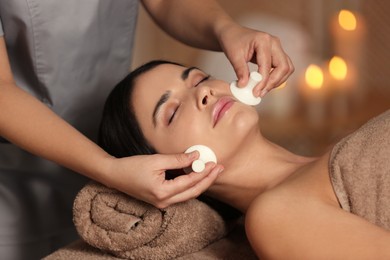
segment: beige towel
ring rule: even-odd
[[[202,250],[176,258],[174,260],[235,260],[239,259],[250,260],[256,260],[258,259],[251,248],[249,243],[246,238],[243,221],[240,221],[230,233],[225,237],[211,244]],[[80,240],[60,249],[45,257],[44,260],[67,260],[71,259],[94,260],[114,260],[121,259],[105,253],[87,244],[86,242]]]
[[[206,204],[198,200],[192,200],[174,205],[163,210],[159,210],[151,205],[135,199],[117,191],[96,183],[90,183],[83,188],[76,197],[74,204],[74,223],[81,237],[92,246],[122,258],[133,259],[170,259],[201,250],[203,248],[226,235],[229,228],[227,224],[217,212]]]
[[[355,132],[342,140],[336,145],[332,151],[329,164],[332,183],[340,204],[343,209],[360,216],[375,224],[384,228],[390,230],[390,109],[384,113],[371,120]]]

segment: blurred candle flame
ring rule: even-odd
[[[307,67],[305,74],[305,80],[308,86],[313,89],[318,89],[322,88],[324,77],[323,73],[320,67],[316,65],[312,64]]]
[[[341,27],[342,28],[347,31],[352,31],[356,30],[357,25],[357,21],[356,17],[351,11],[343,9],[339,12],[338,19],[339,24]]]
[[[335,56],[330,60],[329,65],[329,71],[332,77],[337,80],[343,80],[347,77],[348,69],[347,64],[345,61],[345,60],[338,56]]]

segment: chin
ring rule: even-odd
[[[238,131],[243,134],[248,133],[254,130],[259,130],[259,118],[258,114],[256,110],[255,110],[248,111],[240,111],[235,114],[232,121],[233,127],[235,131]]]
[[[250,112],[246,111],[239,111],[229,120],[228,125],[224,126],[225,131],[219,135],[218,140],[223,140],[223,147],[218,147],[221,148],[217,151],[217,158],[224,160],[231,160],[236,154],[238,150],[242,149],[242,146],[247,144],[248,140],[251,142],[255,140],[258,136],[259,130],[259,120],[257,111]]]

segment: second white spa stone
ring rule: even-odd
[[[196,145],[189,147],[185,152],[185,153],[189,153],[195,151],[195,150],[199,152],[199,158],[192,163],[192,170],[195,172],[202,172],[205,168],[205,164],[208,162],[212,162],[217,163],[217,159],[215,153],[208,147],[204,145]]]
[[[248,83],[245,87],[241,88],[237,86],[237,81],[233,81],[230,85],[230,89],[234,97],[238,99],[241,102],[245,104],[253,106],[257,105],[261,102],[261,98],[253,95],[253,90],[256,85],[261,82],[262,78],[261,74],[255,71],[251,71]]]

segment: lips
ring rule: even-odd
[[[224,115],[231,107],[234,103],[234,100],[230,97],[222,97],[215,103],[212,114],[213,122],[213,128],[217,124]]]

